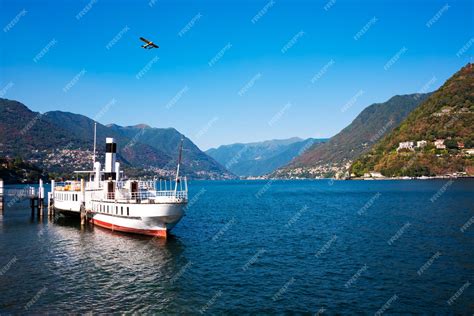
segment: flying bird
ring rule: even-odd
[[[141,47],[145,49],[149,49],[158,48],[160,47],[158,46],[151,41],[148,40],[142,37],[140,37],[140,41],[141,40],[147,44],[142,45]]]

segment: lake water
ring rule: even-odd
[[[225,181],[219,182],[195,181],[190,184],[190,204],[187,214],[174,230],[171,238],[163,240],[111,232],[97,227],[80,228],[78,220],[60,218],[55,221],[31,219],[27,202],[15,203],[0,219],[0,313],[18,313],[113,312],[213,314],[232,313],[306,313],[349,314],[399,313],[474,314],[474,180],[453,180],[405,181]]]

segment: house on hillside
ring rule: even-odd
[[[444,143],[445,140],[443,139],[438,139],[436,140],[435,140],[434,144],[437,149],[446,149],[446,145]]]
[[[410,141],[405,141],[407,142],[400,142],[398,147],[397,149],[397,153],[400,150],[405,149],[414,151],[412,150],[414,150],[413,145],[414,147],[414,142]]]
[[[417,141],[417,143],[416,147],[418,148],[422,148],[426,147],[427,143],[427,141],[425,140],[420,140],[422,141]]]
[[[371,177],[376,178],[386,178],[379,172],[371,171],[370,174]]]
[[[465,147],[464,142],[460,141],[457,142],[457,147],[460,149],[464,149]]]

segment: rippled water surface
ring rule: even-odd
[[[320,181],[281,181],[191,182],[190,187],[190,206],[186,216],[177,226],[168,240],[115,233],[96,227],[80,228],[78,221],[64,218],[54,221],[31,219],[27,203],[14,203],[0,219],[0,312],[33,313],[95,312],[240,313],[324,312],[329,313],[442,313],[473,314],[474,310],[474,180],[386,181]]]

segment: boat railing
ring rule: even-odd
[[[68,181],[64,182],[56,182],[55,186],[55,190],[58,191],[81,191],[81,182],[79,181]]]
[[[95,200],[111,200],[115,201],[124,200],[128,201],[135,200],[141,201],[146,200],[155,200],[156,198],[165,197],[181,199],[187,200],[187,191],[176,191],[176,192],[172,190],[168,191],[146,191],[140,190],[136,192],[130,192],[127,190],[118,190],[113,192],[93,192],[91,197]]]
[[[97,190],[96,192],[92,192],[93,199],[99,200],[103,200],[103,199],[111,201],[124,200],[128,201],[133,200],[138,201],[149,200],[153,200],[162,197],[181,199],[187,200],[187,180],[185,176],[175,181],[164,181],[136,181],[137,191],[132,191],[132,184],[127,181],[118,181],[116,184],[115,190],[111,192],[105,192],[102,190]]]

